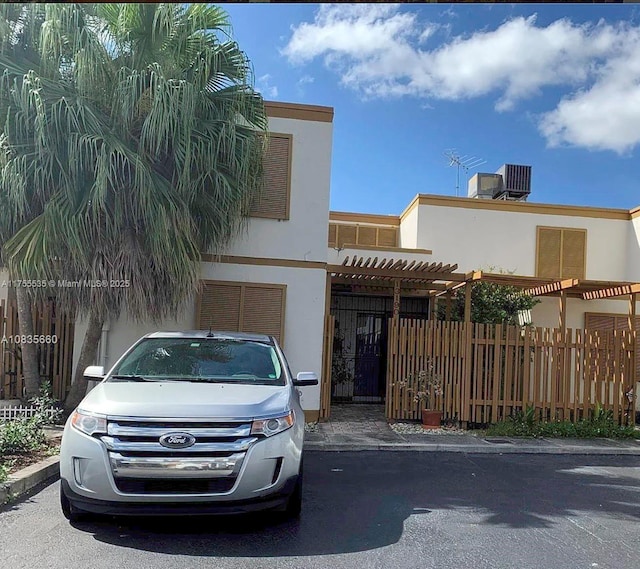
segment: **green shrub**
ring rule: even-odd
[[[598,404],[590,417],[575,422],[567,421],[541,421],[537,419],[534,408],[530,407],[524,412],[519,412],[507,420],[490,425],[486,432],[487,436],[516,436],[543,437],[602,438],[633,438],[640,439],[640,432],[632,426],[617,425],[614,420],[612,411],[604,409]]]
[[[40,389],[39,396],[32,399],[29,402],[37,408],[37,414],[42,425],[47,424],[54,424],[59,422],[63,414],[63,410],[59,401],[52,397],[53,392],[51,384],[48,380],[41,384]]]
[[[0,462],[0,484],[6,481],[8,477],[8,473],[11,466],[11,463],[6,463]]]
[[[37,416],[26,418],[19,418],[0,424],[0,456],[11,454],[21,454],[42,448],[46,440],[44,432],[42,428],[42,417]]]

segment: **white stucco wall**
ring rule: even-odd
[[[576,329],[584,329],[585,325],[585,313],[603,313],[624,314],[628,314],[628,302],[624,300],[592,300],[588,301],[575,298],[567,298],[567,328]],[[533,322],[536,326],[547,327],[558,327],[559,323],[559,298],[555,297],[542,297],[540,303],[532,309],[532,318]]]
[[[202,278],[206,279],[241,282],[260,282],[286,285],[285,314],[285,332],[283,347],[293,374],[303,371],[313,371],[320,377],[322,365],[322,358],[325,300],[326,273],[324,269],[277,267],[203,263]],[[320,392],[319,386],[305,387],[302,391],[303,408],[307,410],[319,410]]]
[[[418,247],[432,250],[434,259],[440,262],[457,263],[461,271],[492,268],[505,270],[521,275],[535,276],[536,226],[549,226],[587,229],[587,249],[586,278],[596,280],[624,280],[628,278],[627,261],[629,221],[567,215],[557,215],[430,205],[417,205],[419,220],[417,243]]]
[[[287,285],[285,301],[285,335],[283,347],[294,375],[301,371],[312,371],[321,375],[326,273],[323,269],[289,268],[246,265],[202,263],[202,278],[211,280],[283,284]],[[138,323],[131,321],[124,316],[110,323],[106,338],[106,367],[110,368],[129,347],[144,334],[158,330],[182,330],[195,328],[195,299],[189,302],[180,320],[164,321],[157,325],[150,322]],[[320,390],[317,386],[303,388],[303,409],[319,410]],[[73,364],[75,369],[86,328],[86,322],[81,321],[76,323]]]
[[[418,208],[414,208],[407,213],[402,219],[399,230],[399,246],[403,248],[418,248]]]
[[[628,239],[627,262],[627,278],[629,281],[640,282],[640,216],[639,216],[632,219],[632,220],[629,224]]]
[[[269,118],[269,131],[292,135],[291,197],[289,221],[280,221],[271,219],[251,218],[248,230],[225,253],[229,255],[319,261],[326,261],[327,241],[329,217],[329,203],[332,145],[332,123],[280,118]]]

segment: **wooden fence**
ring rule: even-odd
[[[53,396],[57,399],[62,399],[66,396],[71,380],[73,344],[74,340],[74,324],[71,318],[57,310],[54,302],[51,300],[33,305],[32,311],[34,334],[37,338],[38,364],[41,380],[50,382],[53,389]],[[0,384],[0,399],[12,399],[21,398],[23,393],[23,384],[21,350],[22,336],[19,329],[17,308],[15,302],[1,300],[0,305]]]
[[[626,394],[635,384],[635,333],[627,330],[602,331],[538,328],[404,319],[397,321],[390,319],[389,326],[386,414],[391,419],[418,419],[422,405],[397,383],[426,368],[429,361],[434,366],[435,374],[442,379],[442,396],[432,394],[432,408],[443,410],[445,419],[484,424],[501,420],[533,406],[539,418],[577,420],[588,415],[597,404],[612,410],[617,421],[622,423],[626,412],[633,408]]]

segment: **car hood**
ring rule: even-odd
[[[79,409],[109,416],[123,416],[157,418],[208,418],[251,419],[287,412],[290,408],[290,387],[285,386],[240,385],[182,382],[150,382],[146,383],[124,382],[103,382],[94,388],[79,405]]]

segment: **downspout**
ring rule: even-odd
[[[108,318],[103,325],[100,343],[100,365],[104,367],[105,371],[107,370],[108,356],[108,334],[110,326]]]

